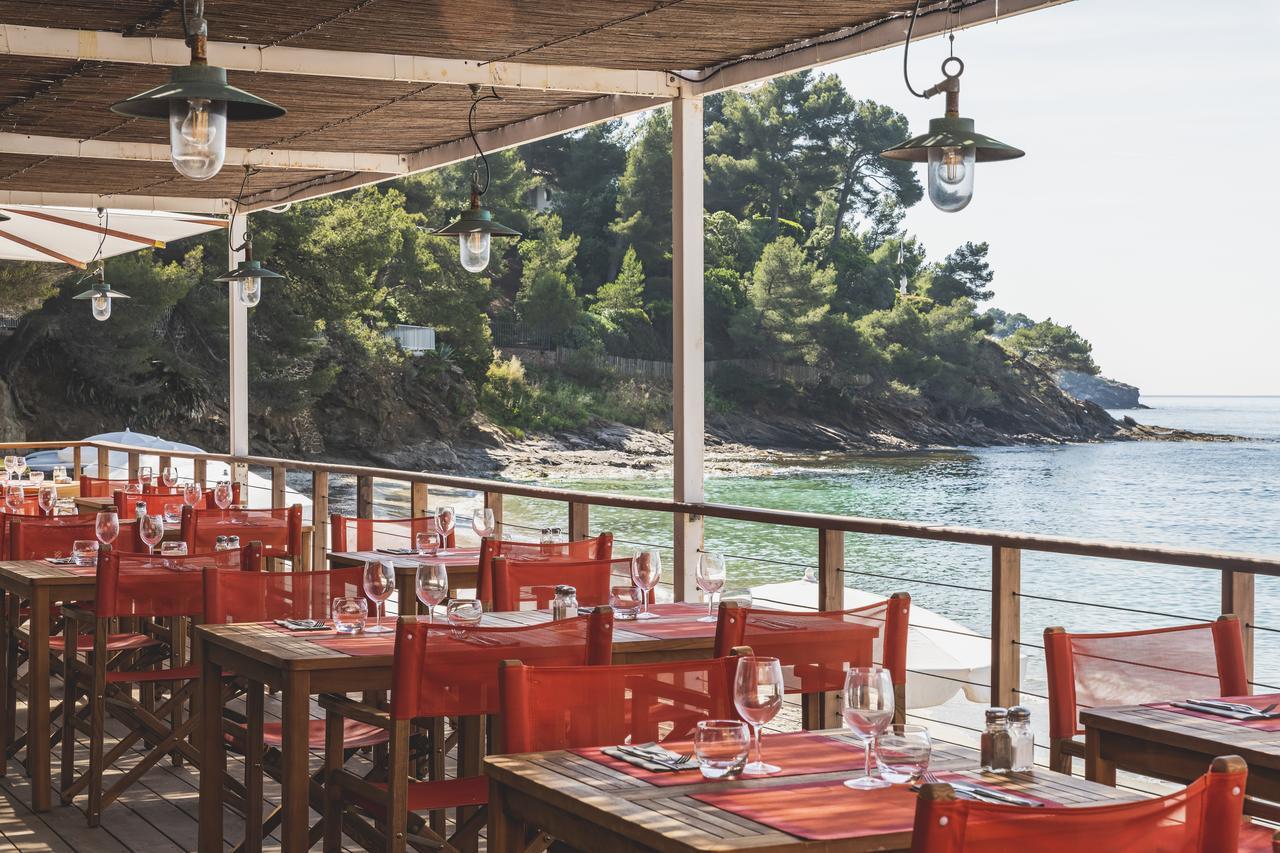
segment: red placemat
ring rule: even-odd
[[[1210,713],[1203,713],[1165,703],[1152,703],[1145,706],[1173,712],[1193,717],[1226,723],[1265,732],[1280,732],[1280,718],[1257,720],[1238,720]],[[1280,694],[1269,694],[1237,697],[1220,697],[1224,701],[1248,705],[1260,709],[1280,702]]]
[[[778,776],[789,776],[859,769],[863,768],[864,754],[862,747],[829,736],[801,732],[771,735],[762,742],[765,760],[782,768]],[[705,780],[695,765],[693,769],[673,772],[652,772],[604,754],[600,748],[571,750],[581,756],[657,786],[669,786],[700,783]],[[692,746],[688,741],[662,744],[676,753],[692,752]]]
[[[659,615],[658,619],[615,621],[615,630],[621,630],[657,639],[714,638],[717,624],[696,621],[707,614],[706,607],[702,605],[685,603],[663,603],[650,605],[650,612]]]

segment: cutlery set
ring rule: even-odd
[[[1273,703],[1263,708],[1258,708],[1246,704],[1214,699],[1187,699],[1183,701],[1170,703],[1175,707],[1241,720],[1262,720],[1280,718],[1280,713],[1276,712],[1277,703]]]

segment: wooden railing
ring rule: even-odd
[[[162,467],[174,459],[192,459],[195,480],[205,481],[209,461],[229,464],[233,478],[244,483],[250,466],[270,472],[272,505],[283,506],[286,497],[285,478],[289,471],[310,472],[314,530],[312,564],[323,567],[328,543],[329,488],[332,476],[355,478],[357,515],[370,515],[373,509],[375,480],[399,481],[409,488],[411,514],[426,515],[431,487],[479,492],[501,530],[504,497],[512,496],[565,503],[568,534],[574,539],[588,537],[592,506],[669,514],[675,534],[700,529],[703,517],[813,530],[817,553],[818,607],[837,610],[842,604],[846,533],[856,533],[983,546],[991,551],[991,694],[996,705],[1018,704],[1020,661],[1021,554],[1028,551],[1197,568],[1221,572],[1221,613],[1236,613],[1244,627],[1246,659],[1250,679],[1253,674],[1254,594],[1256,575],[1280,576],[1280,557],[1157,546],[862,517],[822,514],[557,489],[525,484],[372,467],[252,456],[165,451],[158,461]],[[95,458],[100,470],[108,470],[110,452],[126,453],[128,476],[136,476],[141,455],[157,455],[135,446],[98,442],[0,443],[6,451],[72,447],[75,477],[88,459]],[[677,549],[672,581],[677,600],[692,590],[693,562]]]

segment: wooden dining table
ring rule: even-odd
[[[542,832],[579,850],[661,851],[667,853],[698,851],[853,851],[910,850],[915,797],[906,784],[873,791],[849,790],[841,782],[862,775],[862,744],[846,731],[828,731],[766,735],[762,744],[769,761],[782,767],[779,775],[705,781],[696,769],[675,773],[649,773],[603,756],[598,750],[570,750],[487,757],[483,766],[490,779],[488,850],[492,853],[515,853],[525,850],[529,831]],[[1142,795],[1039,768],[1029,772],[983,773],[976,750],[935,742],[929,766],[936,782],[961,782],[1062,806],[1083,806],[1141,799]],[[678,752],[685,747],[669,743]]]
[[[422,612],[415,593],[416,573],[421,564],[442,563],[447,567],[450,598],[465,590],[474,593],[477,588],[479,569],[479,548],[450,548],[445,553],[432,556],[421,556],[414,554],[394,554],[378,549],[334,552],[328,554],[330,568],[361,566],[369,562],[389,560],[394,564],[396,579],[396,588],[399,595],[400,612],[407,615]]]

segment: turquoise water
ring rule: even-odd
[[[998,448],[813,460],[798,457],[760,476],[711,476],[707,482],[708,501],[764,507],[834,513],[1153,544],[1280,555],[1280,398],[1144,397],[1151,409],[1123,413],[1147,423],[1247,436],[1243,443],[1128,442],[1046,447]],[[1073,631],[1144,627],[1215,617],[1219,608],[1220,575],[1213,571],[1025,552],[1023,564],[1023,642],[1038,645],[1044,626],[1060,624]],[[944,614],[985,635],[990,630],[990,552],[986,548],[851,534],[846,541],[847,585],[878,592],[909,591],[916,603]],[[817,538],[811,532],[708,519],[707,548],[729,554],[730,587],[799,579],[816,562]],[[660,515],[592,508],[592,530],[614,530],[621,554],[643,543],[670,546],[670,522]],[[670,478],[552,481],[556,487],[662,496],[671,495]],[[534,527],[565,525],[564,504],[507,499],[507,519]],[[1280,633],[1257,632],[1257,680],[1280,686]],[[1280,629],[1280,578],[1258,578],[1257,624]],[[1157,612],[1152,614],[1094,607],[1089,603]],[[1033,656],[1031,683],[1036,683],[1037,650],[1027,649]]]

